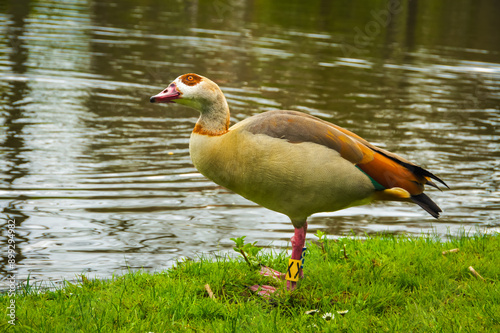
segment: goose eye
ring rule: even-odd
[[[194,86],[198,84],[198,83],[202,81],[202,78],[195,74],[186,74],[182,76],[181,79],[183,83],[189,86]]]

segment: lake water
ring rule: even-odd
[[[287,217],[257,206],[204,178],[191,165],[187,143],[197,116],[196,111],[177,105],[152,105],[148,100],[178,76],[191,71],[216,80],[228,98],[234,122],[269,109],[296,109],[326,119],[427,168],[447,182],[451,189],[426,191],[445,212],[437,221],[415,205],[395,203],[370,205],[310,217],[310,240],[317,229],[334,236],[353,233],[360,235],[382,232],[417,234],[432,232],[444,235],[461,231],[491,231],[500,229],[500,3],[496,1],[318,1],[253,1],[235,0],[195,1],[87,0],[51,1],[12,0],[0,3],[0,202],[4,237],[9,219],[16,220],[17,278],[38,281],[72,280],[80,273],[101,277],[122,273],[126,267],[159,271],[172,265],[177,259],[231,248],[231,237],[247,236],[247,240],[269,247],[285,247],[294,230]],[[2,255],[0,277],[9,273],[6,237],[1,239]]]

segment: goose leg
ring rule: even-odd
[[[302,253],[305,243],[306,236],[307,230],[307,222],[305,222],[303,226],[299,228],[295,228],[295,232],[291,239],[292,247],[292,252],[291,259],[297,260],[301,260]],[[297,282],[291,281],[287,281],[287,289],[292,290],[296,288]],[[299,271],[299,277],[302,278],[303,276],[303,272],[301,268]]]
[[[295,228],[294,236],[291,237],[292,248],[292,252],[291,259],[300,260],[302,255],[303,248],[304,248],[307,230],[307,222],[303,222],[305,223],[299,228]],[[278,289],[274,287],[265,285],[255,285],[249,287],[249,289],[267,298]],[[278,279],[286,279],[286,273],[282,273],[275,270],[266,266],[262,266],[260,274]],[[297,282],[287,280],[287,290],[293,290],[296,288]],[[303,273],[302,269],[299,269],[299,278],[303,278]]]

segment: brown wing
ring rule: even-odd
[[[363,151],[349,135],[342,132],[317,118],[309,116],[299,112],[289,111],[269,111],[257,115],[250,118],[252,121],[245,124],[245,130],[255,134],[264,134],[271,137],[283,139],[293,143],[310,142],[323,145],[340,153],[342,157],[355,164],[363,161],[364,155]]]
[[[411,200],[418,204],[436,218],[441,210],[423,192],[425,183],[437,187],[430,179],[433,179],[448,187],[441,179],[424,169],[395,154],[374,146],[359,136],[338,126],[310,115],[294,111],[283,111],[269,111],[252,117],[250,122],[245,125],[245,130],[255,134],[263,134],[286,140],[292,143],[310,142],[322,145],[335,150],[344,158],[357,166],[375,182],[377,190],[396,188],[401,188],[407,191],[411,196]]]

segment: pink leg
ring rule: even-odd
[[[296,260],[300,260],[302,252],[305,242],[307,230],[307,223],[306,221],[302,228],[295,228],[295,232],[291,239],[292,247],[292,253],[291,258]],[[287,281],[287,289],[292,290],[296,288],[296,282],[291,281]],[[303,276],[303,272],[301,268],[299,275],[302,279]]]
[[[305,243],[307,228],[307,222],[300,228],[295,228],[294,236],[291,237],[292,249],[292,253],[291,258],[297,260],[301,260],[302,251]],[[277,290],[275,287],[263,285],[263,286],[256,285],[248,287],[253,291],[266,298]],[[281,273],[273,269],[268,267],[262,266],[260,274],[263,275],[272,277],[276,279],[284,279],[286,274],[287,273]],[[287,289],[292,290],[296,288],[297,282],[287,281]],[[300,270],[299,275],[301,279],[304,273]]]

